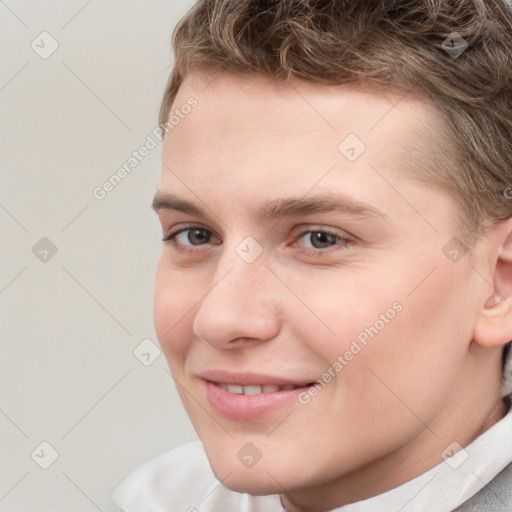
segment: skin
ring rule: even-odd
[[[253,494],[282,494],[284,503],[292,510],[318,512],[375,496],[414,478],[442,461],[442,452],[455,440],[464,447],[507,413],[499,391],[502,345],[512,338],[510,306],[510,222],[501,223],[454,264],[441,249],[457,234],[457,205],[448,193],[413,179],[404,163],[403,149],[423,123],[439,123],[439,114],[430,104],[397,91],[317,85],[301,81],[279,82],[257,75],[222,74],[213,79],[203,71],[186,79],[178,93],[173,110],[194,96],[199,104],[165,137],[160,191],[174,194],[205,210],[205,216],[157,207],[163,233],[197,225],[206,239],[189,241],[190,231],[164,243],[155,281],[154,317],[157,334],[187,412],[203,444],[215,475],[228,489]],[[398,301],[402,309],[306,406],[296,401],[256,421],[233,421],[222,416],[209,405],[199,373],[214,368],[270,374],[295,379],[318,380],[350,346],[352,340]],[[254,215],[270,199],[311,197],[326,193],[342,193],[381,211],[383,217],[326,211],[266,220]],[[367,149],[352,163],[337,148],[350,132],[365,143]],[[235,250],[248,235],[258,242],[264,252],[249,264]],[[246,468],[236,454],[249,441],[263,454],[255,466]],[[336,235],[319,248],[310,233],[325,230]]]

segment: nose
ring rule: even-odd
[[[261,342],[273,339],[279,331],[280,325],[279,312],[275,296],[272,295],[272,289],[276,285],[272,281],[272,274],[263,262],[249,264],[242,260],[232,259],[228,265],[223,265],[223,271],[218,267],[215,278],[209,291],[201,302],[193,324],[194,332],[197,336],[213,346],[223,349],[232,349],[240,346],[240,342]]]

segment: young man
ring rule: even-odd
[[[162,104],[160,123],[165,132],[162,179],[153,203],[161,223],[165,241],[157,274],[154,307],[155,328],[182,400],[201,441],[166,452],[133,471],[114,492],[114,501],[126,512],[173,511],[431,512],[512,510],[512,458],[511,365],[507,356],[512,336],[512,103],[512,13],[504,0],[314,1],[201,0],[182,21],[173,36],[176,61]]]

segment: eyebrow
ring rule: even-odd
[[[263,219],[281,219],[285,217],[301,216],[310,214],[335,212],[363,218],[370,218],[391,221],[390,217],[383,212],[368,204],[364,203],[344,194],[329,192],[307,197],[293,197],[267,200],[264,206],[256,211],[255,217]],[[157,212],[162,209],[178,211],[184,213],[206,217],[205,211],[194,203],[169,193],[158,191],[155,196],[151,206]]]

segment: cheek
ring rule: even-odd
[[[347,356],[350,360],[355,359],[354,355],[361,353],[369,346],[372,340],[384,337],[390,325],[397,322],[403,310],[403,295],[396,286],[390,285],[386,278],[368,270],[352,267],[348,270],[343,269],[322,273],[317,271],[310,276],[303,274],[300,280],[296,279],[291,285],[301,301],[291,297],[287,306],[289,325],[303,328],[299,339],[306,343],[311,351],[319,355],[327,363],[333,363],[341,355],[348,351]]]
[[[382,398],[382,404],[386,403],[395,408],[404,408],[404,403],[427,422],[436,415],[452,392],[459,371],[464,362],[472,336],[473,323],[472,318],[471,293],[464,289],[468,278],[455,275],[449,268],[440,268],[411,293],[409,288],[399,299],[404,309],[370,342],[368,350],[363,355],[362,362],[367,368],[368,381],[364,390]]]
[[[424,268],[409,266],[409,270],[375,274],[353,272],[316,278],[314,288],[295,281],[296,291],[310,311],[303,310],[299,317],[299,305],[289,312],[297,318],[311,318],[301,324],[303,328],[300,337],[308,346],[309,350],[324,368],[337,376],[331,389],[333,393],[340,393],[340,403],[354,405],[344,408],[344,414],[352,410],[361,416],[360,403],[373,404],[375,410],[403,408],[400,399],[412,404],[420,404],[426,416],[432,416],[448,393],[466,353],[472,334],[472,298],[468,288],[468,274],[463,270],[457,274],[451,267],[441,267],[417,288],[410,283],[419,283],[425,276]]]
[[[153,310],[155,331],[165,356],[170,366],[175,365],[177,361],[183,359],[188,350],[193,308],[201,296],[196,287],[185,276],[168,268],[163,257],[157,268],[154,297]]]

